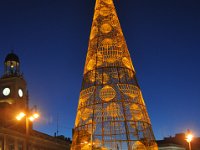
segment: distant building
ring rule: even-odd
[[[4,73],[0,80],[0,150],[70,150],[70,139],[55,137],[33,130],[31,121],[35,118],[28,118],[35,109],[30,109],[28,103],[28,95],[26,83],[22,74],[20,70],[20,61],[17,55],[13,53],[11,53],[6,56],[4,63]],[[20,112],[25,112],[26,116],[23,115],[18,118],[20,121],[17,120],[16,117]]]
[[[160,150],[188,150],[188,144],[186,140],[185,140],[186,138],[185,133],[179,133],[177,134],[173,137],[169,136],[171,137],[166,137],[162,140],[158,140],[157,142],[159,149]],[[192,150],[200,150],[200,137],[196,137],[192,140],[191,144],[192,148]]]
[[[158,149],[161,150],[185,150],[187,149],[179,145],[170,143],[158,143]]]

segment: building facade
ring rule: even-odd
[[[0,150],[69,150],[70,142],[70,141],[61,140],[55,137],[50,136],[46,134],[36,131],[32,130],[28,136],[24,133],[22,133],[18,131],[9,129],[10,128],[2,128],[1,126],[0,131]]]
[[[70,150],[70,140],[62,140],[58,138],[50,136],[46,134],[33,130],[32,125],[33,117],[32,115],[36,109],[30,109],[28,103],[29,101],[28,96],[28,92],[26,82],[20,70],[20,61],[17,55],[13,53],[11,53],[6,56],[4,63],[4,73],[0,79],[0,137],[0,150]],[[15,117],[18,115],[18,118]]]
[[[162,140],[158,140],[157,142],[159,147],[159,150],[163,150],[164,149],[169,150],[167,149],[178,150],[189,150],[189,146],[187,140],[186,142],[186,138],[185,133],[179,133],[174,136],[166,137]],[[200,150],[200,137],[194,137],[192,141],[191,142],[191,146],[192,150]]]
[[[157,145],[159,146],[158,149],[161,150],[185,150],[187,149],[179,145],[175,144],[169,144],[171,143],[167,144]]]

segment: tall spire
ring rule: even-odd
[[[131,70],[134,70],[132,64],[130,56],[127,47],[123,34],[118,18],[116,12],[114,5],[112,0],[96,0],[95,12],[94,14],[92,26],[90,36],[89,43],[88,52],[85,65],[84,74],[94,69],[95,68],[116,66],[121,67],[125,66]]]
[[[157,150],[157,148],[150,121],[142,95],[141,91],[135,76],[135,72],[119,21],[114,5],[112,0],[96,0],[95,10],[93,20],[89,42],[88,50],[85,64],[83,81],[78,106],[74,130],[73,141],[71,149],[74,150],[87,150],[91,149],[114,150]]]

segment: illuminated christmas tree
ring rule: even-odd
[[[71,150],[151,150],[158,150],[155,140],[151,124],[142,95],[141,91],[135,76],[135,72],[119,21],[116,12],[113,2],[113,0],[96,0],[96,4],[95,9],[89,42],[88,50],[85,64],[83,81],[79,100]]]

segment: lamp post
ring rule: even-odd
[[[24,112],[20,112],[16,117],[17,120],[19,121],[23,119],[25,116],[25,118],[26,128],[25,126],[26,130],[26,150],[28,150],[28,145],[29,131],[29,124],[30,120],[32,123],[34,120],[39,118],[39,115],[36,110],[36,107],[34,107],[34,108],[30,110],[28,109]]]
[[[189,146],[189,150],[193,150],[191,148],[191,142],[193,138],[193,135],[192,135],[190,130],[188,128],[186,135],[186,141],[188,142]]]

